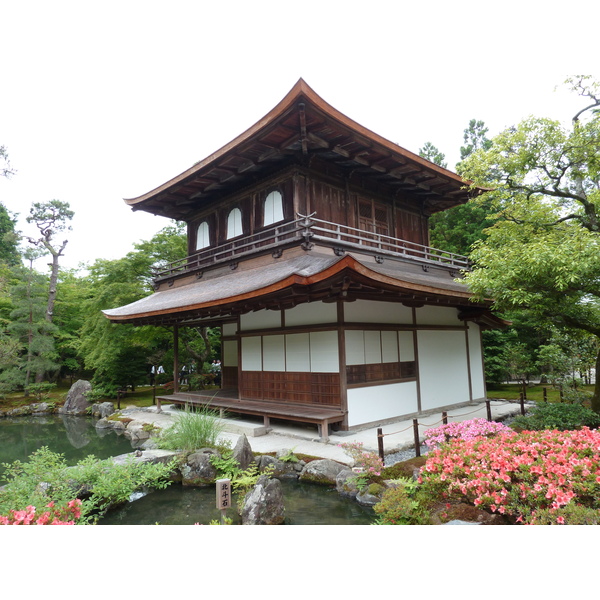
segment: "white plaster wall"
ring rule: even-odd
[[[245,314],[240,316],[240,329],[244,331],[258,329],[276,329],[281,327],[281,311],[277,310],[265,310],[267,309]]]
[[[344,321],[350,323],[374,323],[397,324],[412,324],[412,309],[399,303],[381,302],[365,300],[359,300],[344,304]]]
[[[381,331],[374,331],[368,330],[364,332],[365,340],[365,360],[366,364],[377,364],[382,362],[381,337]]]
[[[263,371],[286,371],[285,339],[285,335],[269,335],[267,336],[263,336],[263,340],[262,344],[263,348]]]
[[[310,351],[310,337],[308,333],[300,333],[298,334],[290,334],[285,336],[286,342],[285,354],[286,356],[286,370],[293,372],[311,372]]]
[[[424,306],[416,309],[416,321],[418,325],[443,325],[462,326],[463,322],[458,319],[458,313],[457,309],[450,307],[428,306]]]
[[[340,366],[339,355],[338,336],[337,331],[325,331],[321,332],[310,332],[310,350],[311,372],[331,372],[338,373]]]
[[[236,334],[237,330],[237,323],[225,323],[222,327],[222,335],[225,336],[232,336]]]
[[[480,399],[485,398],[486,394],[485,385],[485,378],[483,358],[483,351],[481,343],[480,329],[478,325],[474,323],[469,323],[468,335],[469,343],[470,363],[473,399]]]
[[[415,359],[414,337],[414,333],[411,331],[398,331],[400,354],[400,361],[414,361]]]
[[[347,330],[345,333],[346,361],[346,365],[360,365],[365,364],[365,352],[364,331],[360,330]]]
[[[223,341],[223,364],[228,367],[238,366],[238,362],[237,341]]]
[[[301,304],[291,309],[285,310],[285,323],[286,327],[297,326],[304,326],[316,324],[333,323],[337,323],[337,307],[336,303],[330,303],[314,302]]]
[[[416,382],[403,382],[384,385],[348,389],[349,426],[353,426],[396,417],[417,412],[417,397]]]
[[[427,410],[439,407],[470,401],[467,365],[467,357],[466,340],[464,331],[452,331],[432,330],[418,332],[418,347],[419,375],[421,395],[421,406],[423,410]]]
[[[381,331],[382,362],[387,363],[398,362],[399,360],[398,331]]]
[[[254,337],[246,337],[242,338],[242,348],[241,352],[242,358],[242,369],[245,371],[258,371],[262,370],[262,341],[260,336]]]

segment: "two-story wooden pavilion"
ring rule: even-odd
[[[473,303],[468,288],[457,279],[469,266],[467,258],[429,247],[428,220],[432,214],[468,201],[470,192],[458,175],[427,161],[359,125],[325,102],[301,79],[283,100],[255,125],[216,152],[158,188],[126,202],[131,208],[187,222],[189,256],[165,269],[155,280],[155,293],[132,304],[103,312],[112,322],[173,326],[176,349],[179,327],[205,326],[222,327],[223,385],[215,398],[177,390],[165,400],[184,403],[203,402],[238,413],[278,418],[316,423],[325,438],[331,423],[345,430],[463,404],[486,397],[480,330],[500,324],[485,305]]]

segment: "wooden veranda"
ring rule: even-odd
[[[270,418],[299,422],[317,424],[320,440],[327,441],[329,433],[329,425],[344,422],[346,414],[341,408],[259,400],[240,399],[236,390],[223,389],[210,391],[186,392],[180,392],[168,395],[161,395],[156,397],[157,409],[161,410],[162,403],[179,404],[187,407],[204,406],[223,413],[243,414],[262,417],[265,428],[270,428]]]

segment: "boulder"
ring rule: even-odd
[[[292,462],[288,461],[284,461],[269,455],[263,455],[257,458],[257,465],[260,471],[269,470],[271,476],[280,479],[298,479],[301,472],[306,464],[305,461]]]
[[[356,475],[351,469],[347,468],[340,471],[336,478],[336,489],[340,495],[352,498],[356,498],[359,490],[354,479]]]
[[[328,485],[335,486],[337,477],[340,472],[349,468],[345,465],[329,459],[310,461],[303,469],[299,477],[300,480]]]
[[[252,462],[256,462],[252,449],[244,433],[238,440],[233,450],[232,456],[237,462],[241,470],[244,471],[249,467]]]
[[[215,454],[219,456],[221,455],[213,449],[208,448],[204,448],[189,455],[181,467],[182,480],[182,484],[186,486],[192,486],[205,487],[214,484],[217,474],[217,470],[210,462],[210,456]]]
[[[107,417],[111,415],[115,412],[114,403],[110,402],[105,402],[101,403],[97,403],[92,406],[92,416],[102,419]]]
[[[64,405],[60,408],[58,412],[63,414],[78,415],[86,415],[90,403],[87,399],[87,394],[92,388],[90,382],[85,380],[79,380],[73,384],[69,391]]]
[[[258,480],[255,486],[245,497],[241,516],[243,525],[274,525],[283,524],[285,519],[282,487],[280,481],[276,479],[271,479],[267,475],[263,475]]]

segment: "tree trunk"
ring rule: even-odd
[[[591,402],[591,407],[595,412],[600,413],[600,349],[596,358],[595,373],[595,381],[594,390]]]

